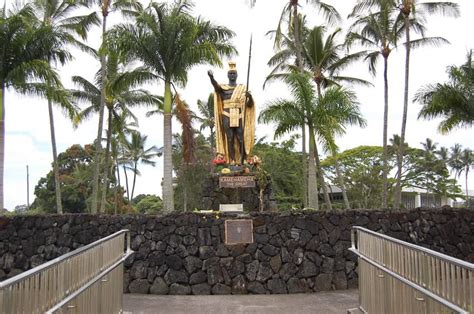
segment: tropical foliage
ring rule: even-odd
[[[416,101],[423,105],[419,113],[419,118],[427,119],[440,118],[444,119],[439,123],[439,131],[443,134],[448,133],[454,129],[460,127],[471,128],[474,124],[474,65],[472,57],[472,49],[468,54],[466,63],[460,67],[452,66],[448,67],[449,83],[442,83],[432,84],[425,86],[418,91],[415,97]]]
[[[174,210],[173,186],[172,181],[172,132],[171,125],[172,97],[171,86],[175,84],[185,86],[187,81],[187,73],[192,67],[200,64],[221,65],[220,56],[230,56],[236,51],[229,41],[235,33],[224,27],[215,25],[199,17],[192,17],[192,4],[187,0],[180,0],[170,5],[151,2],[149,7],[137,13],[136,22],[117,26],[111,36],[116,40],[120,49],[127,52],[130,58],[141,61],[155,79],[161,79],[164,84],[164,91],[163,140],[164,144],[163,181],[163,198],[164,210],[168,212]]]
[[[215,143],[213,96],[203,92],[195,98],[202,99],[189,106],[181,96],[188,82],[189,72],[199,65],[221,66],[223,57],[233,57],[237,52],[232,43],[234,32],[194,14],[191,0],[151,2],[145,7],[137,0],[31,0],[11,10],[5,5],[0,12],[0,150],[0,209],[3,209],[3,180],[5,145],[5,123],[6,93],[32,94],[47,99],[53,156],[51,170],[36,186],[33,210],[48,212],[124,213],[129,212],[152,213],[193,210],[202,204],[202,186],[209,176]],[[401,190],[416,189],[450,198],[463,197],[456,179],[463,180],[467,194],[469,177],[474,162],[472,150],[456,144],[450,148],[441,147],[430,138],[414,148],[405,142],[411,56],[411,48],[447,43],[446,39],[427,36],[427,18],[434,13],[455,17],[459,15],[459,6],[451,2],[424,2],[413,0],[354,0],[349,31],[334,26],[342,21],[337,9],[323,1],[307,0],[321,18],[311,25],[299,0],[286,1],[275,30],[269,32],[274,38],[274,56],[267,62],[270,69],[267,81],[278,80],[287,87],[287,98],[264,99],[259,121],[275,125],[275,142],[258,141],[254,151],[263,161],[263,172],[272,175],[273,190],[282,209],[306,207],[318,209],[373,207],[401,207]],[[448,67],[449,81],[425,86],[418,91],[414,99],[422,105],[418,118],[442,118],[439,129],[443,135],[457,128],[472,128],[474,119],[473,90],[474,74],[471,50],[464,65]],[[379,58],[383,63],[383,124],[381,146],[361,146],[344,151],[339,150],[340,139],[350,126],[364,127],[367,123],[362,116],[356,94],[351,88],[355,84],[370,86],[363,78],[346,75],[348,65],[362,60],[368,64],[368,73],[376,75]],[[403,101],[401,134],[388,139],[389,106],[389,59],[399,47],[404,47],[405,56]],[[53,107],[60,108],[78,129],[88,118],[98,117],[97,137],[87,146],[74,145],[57,155]],[[76,89],[64,89],[56,70],[73,60],[74,49],[79,49],[94,56],[98,70],[93,78],[78,75],[71,77]],[[144,105],[151,107],[149,117],[157,113],[163,116],[163,147],[157,148],[140,129],[134,107]],[[162,197],[150,194],[137,196],[142,165],[155,165],[161,156],[163,163]],[[86,41],[93,27],[100,27],[100,45],[90,48]],[[125,18],[109,29],[109,17],[116,12]],[[173,117],[180,123],[172,129]]]

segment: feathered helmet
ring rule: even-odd
[[[228,64],[229,67],[228,72],[233,72],[237,71],[236,68],[236,62],[233,61],[229,61]]]

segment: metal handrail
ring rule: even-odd
[[[406,296],[413,294],[416,301],[425,301],[425,299],[416,295],[423,294],[426,298],[426,305],[433,312],[454,311],[458,313],[469,313],[474,303],[474,264],[445,255],[426,248],[422,247],[384,235],[362,227],[354,226],[351,232],[351,246],[349,250],[359,256],[359,283],[360,309],[365,311],[364,307],[376,312],[385,312],[389,307],[392,311],[400,310],[399,302],[405,303]],[[415,309],[422,310],[412,303],[406,303],[410,312]],[[381,290],[392,291],[388,294],[381,294]],[[377,274],[380,270],[383,274]]]
[[[458,266],[472,270],[474,270],[474,264],[446,255],[424,247],[419,246],[388,236],[384,234],[378,233],[368,229],[358,226],[352,226],[352,235],[354,235],[356,230],[360,230],[366,233],[368,233],[380,238],[408,247],[417,251],[425,253],[434,257],[436,257]],[[353,239],[351,248],[355,248],[354,244],[356,243],[356,238],[352,237]]]
[[[456,305],[442,298],[428,290],[410,281],[394,272],[375,262],[371,260],[356,250],[351,247],[349,250],[359,256],[360,258],[384,272],[404,283],[410,286],[419,292],[433,299],[454,311],[460,314],[468,314],[470,313]]]
[[[71,252],[69,252],[45,263],[31,269],[13,277],[0,282],[0,290],[34,275],[43,271],[61,262],[79,254],[85,251],[122,234],[129,235],[129,229],[124,229],[117,232],[106,237],[89,244],[81,247]],[[130,237],[127,237],[127,251],[130,250]]]
[[[112,271],[123,263],[128,256],[134,253],[131,249],[127,249],[125,255],[119,260],[103,271],[79,289],[74,292],[68,296],[60,302],[44,313],[47,314],[51,314],[59,310],[81,294],[101,279]]]
[[[75,304],[85,313],[91,312],[89,308],[96,306],[100,307],[100,312],[120,312],[122,303],[123,269],[123,262],[133,252],[130,248],[130,234],[128,230],[122,230],[113,234],[70,252],[48,262],[0,283],[0,312],[14,313],[21,312],[42,313],[60,305],[58,309],[60,313]],[[106,275],[107,279],[97,282]],[[65,299],[66,305],[64,309],[62,306]],[[92,312],[97,312],[93,308]]]

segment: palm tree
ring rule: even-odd
[[[310,141],[309,140],[310,154],[310,165],[319,165],[316,138],[316,134],[323,147],[328,151],[334,152],[338,149],[335,143],[335,136],[344,134],[346,125],[357,124],[361,126],[365,126],[365,122],[360,113],[356,99],[355,94],[341,87],[333,87],[326,90],[320,97],[316,97],[316,93],[310,81],[310,76],[306,74],[293,73],[285,77],[285,81],[289,86],[294,100],[284,100],[280,99],[270,103],[261,113],[258,120],[263,123],[274,122],[278,123],[275,132],[275,136],[280,136],[288,132],[293,131],[302,125],[302,120],[308,125]],[[315,167],[309,167],[308,194],[308,200],[309,206],[316,209],[319,207],[318,200],[317,184]],[[325,199],[326,203],[330,210],[330,200]]]
[[[459,67],[453,66],[448,67],[449,83],[440,84],[442,83],[428,85],[421,88],[415,96],[415,100],[423,105],[419,113],[418,118],[430,119],[442,117],[443,119],[438,128],[443,135],[458,127],[472,127],[474,124],[474,97],[473,93],[474,87],[474,65],[472,57],[472,49],[467,56],[467,62],[463,65]]]
[[[402,144],[405,140],[406,126],[408,106],[409,78],[411,42],[410,37],[410,32],[412,24],[423,20],[423,15],[426,14],[440,13],[444,15],[451,15],[455,17],[459,16],[459,10],[458,5],[452,2],[428,2],[424,3],[414,0],[396,0],[401,14],[404,20],[406,57],[405,55],[405,77],[404,100],[401,133],[401,138]],[[401,202],[401,189],[400,182],[397,180],[397,185],[395,201],[395,207],[398,208]],[[403,146],[400,146],[400,151],[397,157],[401,160],[403,157]],[[417,16],[421,18],[421,20],[417,18]]]
[[[197,102],[198,109],[202,117],[198,116],[193,117],[201,123],[200,127],[200,131],[206,128],[210,128],[210,137],[209,137],[212,148],[215,148],[215,133],[214,129],[215,125],[214,116],[214,95],[211,93],[208,98],[207,102],[199,100]]]
[[[120,10],[125,15],[133,15],[133,11],[141,10],[142,6],[138,0],[83,0],[89,3],[96,3],[100,8],[102,19],[101,24],[102,34],[102,39],[101,50],[100,48],[99,53],[101,68],[101,82],[105,82],[102,84],[100,101],[99,116],[98,129],[96,143],[96,154],[94,158],[94,163],[95,167],[94,172],[92,196],[92,204],[91,211],[93,214],[97,213],[98,203],[99,181],[100,171],[99,158],[102,149],[101,142],[103,127],[104,112],[106,100],[106,92],[105,88],[107,85],[107,59],[108,49],[107,45],[108,41],[107,36],[107,19],[110,13]]]
[[[85,48],[82,44],[75,39],[73,35],[79,35],[84,41],[87,37],[87,33],[91,26],[98,24],[98,20],[95,14],[91,14],[83,16],[71,16],[71,12],[85,5],[85,3],[74,0],[61,1],[49,0],[34,0],[33,5],[38,19],[43,26],[51,29],[52,39],[56,42],[55,49],[50,52],[47,57],[47,61],[57,63],[58,61],[62,64],[70,58],[70,54],[62,49],[67,45],[74,45],[78,47]],[[53,169],[55,180],[56,201],[57,213],[62,214],[61,192],[58,167],[57,162],[57,152],[55,134],[54,120],[52,104],[52,100],[48,98],[48,107],[53,159]],[[71,118],[75,113],[75,108],[69,106],[61,109],[68,111]]]
[[[408,103],[410,52],[412,47],[417,47],[428,44],[432,45],[436,45],[447,42],[444,38],[436,37],[426,38],[424,34],[426,30],[424,25],[425,19],[424,15],[438,13],[445,15],[459,16],[459,9],[457,4],[450,2],[430,2],[422,3],[415,0],[358,0],[353,10],[353,14],[356,14],[374,9],[380,11],[387,9],[394,13],[398,12],[397,21],[403,21],[403,26],[399,31],[405,32],[405,46],[406,50],[405,61],[405,77],[404,100],[401,134],[400,138],[403,144],[405,138]],[[398,175],[395,195],[394,208],[400,207],[401,199],[401,175]],[[399,145],[398,162],[398,172],[401,172],[404,145]],[[420,34],[423,38],[415,40],[410,40],[410,33],[412,30]]]
[[[376,65],[380,57],[383,57],[384,67],[384,73],[383,77],[384,83],[384,107],[383,130],[383,149],[382,208],[387,208],[388,196],[388,147],[387,143],[388,135],[388,113],[389,103],[388,64],[388,59],[393,49],[397,48],[397,41],[400,36],[397,31],[397,26],[396,22],[391,16],[389,8],[383,7],[380,12],[361,17],[353,23],[346,37],[346,43],[349,48],[355,43],[368,48],[365,52],[365,59],[368,63],[370,73],[375,76],[376,74]]]
[[[463,171],[465,174],[465,187],[467,202],[467,207],[470,207],[470,200],[468,186],[468,177],[470,169],[474,166],[474,155],[473,151],[467,148],[465,149],[464,149],[461,156],[461,160],[462,170],[458,172],[458,176],[460,176]]]
[[[163,198],[164,212],[171,212],[174,208],[172,177],[172,140],[171,117],[172,101],[171,88],[172,84],[186,85],[187,79],[187,73],[189,69],[196,65],[202,64],[221,65],[220,56],[229,56],[235,53],[235,48],[228,41],[234,36],[233,32],[224,27],[214,25],[210,22],[199,17],[195,18],[191,14],[192,3],[187,0],[178,0],[173,5],[161,4],[152,2],[146,10],[140,12],[136,19],[136,23],[119,25],[112,34],[119,42],[120,49],[129,53],[131,57],[141,60],[155,78],[164,81],[164,128],[163,137],[164,145]]]
[[[465,186],[467,201],[467,206],[470,207],[470,201],[468,187],[468,177],[470,169],[474,166],[474,153],[468,148],[463,150],[461,144],[455,144],[451,149],[451,153],[449,165],[454,172],[455,177],[458,178],[462,175],[463,171],[465,174]]]
[[[269,102],[266,108],[261,111],[258,119],[259,123],[268,123],[273,122],[277,124],[274,134],[275,139],[287,133],[294,131],[300,127],[305,127],[308,121],[308,116],[315,98],[315,94],[310,82],[309,75],[303,73],[295,72],[281,78],[290,87],[290,91],[293,97],[293,100],[279,99]],[[316,172],[314,156],[314,142],[310,141],[310,147],[308,174],[308,189],[303,191],[308,197],[308,204],[303,205],[313,208],[318,209],[319,205],[317,187]],[[311,125],[309,132],[311,136],[314,132]]]
[[[287,22],[288,22],[287,29],[288,36],[285,41],[288,42],[290,38],[293,54],[295,57],[295,65],[300,73],[304,73],[304,61],[303,34],[304,30],[302,21],[303,21],[302,15],[298,13],[299,0],[290,0],[284,7],[281,14],[275,34],[275,46],[280,51],[283,36],[282,25],[285,21],[285,16],[288,15]],[[318,11],[322,13],[326,21],[332,24],[341,20],[340,15],[334,7],[319,0],[306,0],[317,7]],[[303,188],[304,192],[303,197],[305,206],[307,205],[308,193],[308,178],[307,169],[308,167],[306,155],[306,126],[302,124],[302,147],[303,169]],[[254,5],[256,0],[251,0],[251,5]]]
[[[313,78],[317,86],[318,97],[322,96],[321,90],[331,85],[338,85],[343,82],[366,84],[369,82],[359,79],[350,77],[340,76],[338,74],[348,63],[358,57],[357,54],[344,57],[339,55],[342,50],[342,45],[336,43],[336,38],[340,30],[337,30],[324,38],[325,32],[325,27],[321,26],[314,27],[313,29],[307,29],[302,22],[300,33],[303,37],[303,61],[300,66],[297,62],[297,68],[292,64],[296,49],[294,41],[288,36],[281,35],[281,50],[276,53],[270,60],[268,64],[274,68],[266,80],[283,79],[290,73],[307,69]],[[319,166],[319,156],[316,157],[318,172],[320,178],[323,183],[323,191],[328,208],[331,209],[329,194]],[[310,173],[312,166],[310,163],[308,168]],[[303,143],[305,140],[304,131],[303,133]],[[301,17],[299,21],[304,21]],[[317,145],[314,150],[317,151]],[[278,29],[275,33],[278,33]]]
[[[156,163],[151,160],[156,157],[158,153],[156,145],[145,149],[146,145],[147,136],[143,136],[138,132],[132,132],[130,141],[125,142],[125,152],[124,157],[130,161],[132,165],[133,169],[133,179],[132,188],[130,196],[130,200],[133,199],[134,192],[136,180],[136,176],[140,174],[138,170],[138,163],[155,166]]]
[[[107,61],[107,78],[104,90],[106,91],[105,106],[108,111],[108,122],[106,143],[104,169],[103,173],[100,212],[105,212],[106,200],[106,189],[108,185],[108,180],[111,167],[109,163],[110,158],[112,133],[119,130],[114,125],[114,120],[125,121],[124,116],[133,118],[136,123],[137,119],[129,108],[144,105],[155,105],[161,102],[158,96],[151,95],[148,91],[135,88],[143,82],[149,80],[149,72],[140,67],[126,71],[127,65],[120,62],[119,54],[110,50]],[[80,87],[80,89],[71,91],[73,96],[78,100],[90,103],[90,106],[84,109],[76,118],[76,122],[79,123],[88,118],[94,113],[100,112],[101,97],[102,91],[101,71],[96,74],[96,81],[94,84],[83,77],[77,76],[72,77],[73,82]]]
[[[357,59],[360,54],[349,55],[344,57],[339,56],[343,46],[336,42],[338,34],[341,30],[337,29],[326,37],[325,36],[326,28],[323,26],[316,26],[308,32],[307,36],[304,43],[305,61],[312,73],[313,79],[316,85],[318,98],[322,98],[323,94],[322,89],[331,86],[338,86],[342,83],[370,85],[367,81],[357,78],[344,76],[340,76],[339,72],[346,67],[348,63]],[[326,204],[330,210],[332,208],[327,187],[324,181],[324,175],[320,166],[320,160],[318,155],[316,155],[316,164],[323,189]],[[315,152],[317,153],[317,146],[315,146]],[[342,185],[343,195],[345,191]]]
[[[338,148],[335,142],[336,137],[345,134],[347,125],[357,125],[361,127],[365,127],[366,123],[361,114],[359,109],[359,105],[355,93],[340,86],[335,86],[327,88],[317,100],[315,107],[310,118],[314,124],[314,130],[318,137],[325,151],[329,152],[333,155],[337,153]],[[339,165],[336,158],[335,164],[338,183],[342,191],[346,209],[350,209],[350,205],[347,196],[344,182],[342,177],[339,172]],[[323,185],[323,192],[325,187],[324,176],[320,164],[319,155],[315,149],[315,159],[320,179]],[[325,192],[325,201],[329,209],[331,209],[331,203],[327,192]],[[315,142],[314,147],[317,147]]]
[[[0,208],[4,208],[3,180],[4,174],[5,120],[5,93],[9,88],[21,93],[33,94],[45,97],[53,102],[65,105],[70,104],[66,93],[63,89],[58,76],[51,68],[46,59],[53,47],[54,41],[51,35],[51,30],[36,22],[33,7],[28,4],[16,11],[7,11],[5,7],[0,12],[0,40],[2,47],[0,54]]]

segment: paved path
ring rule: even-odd
[[[358,290],[342,290],[344,291],[325,292],[310,294],[261,295],[234,295],[184,296],[168,295],[164,296],[148,295],[124,294],[124,313],[142,314],[149,313],[164,313],[168,314],[175,313],[198,314],[202,313],[219,314],[236,314],[241,313],[276,314],[325,313],[347,313],[347,309],[354,308],[358,305]]]

